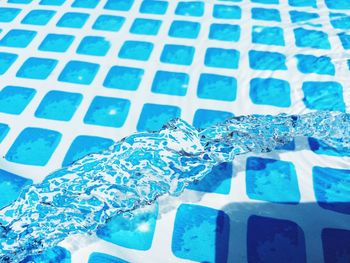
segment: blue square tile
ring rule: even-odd
[[[96,96],[91,103],[87,112],[84,118],[84,123],[88,124],[119,128],[123,126],[128,115],[129,110],[130,106],[130,101],[126,99],[115,98],[109,97]]]
[[[291,91],[290,87],[289,82],[280,79],[272,78],[253,78],[250,82],[250,90],[249,94],[251,99],[254,104],[266,105],[270,105],[278,107],[290,107],[291,103]]]
[[[67,249],[57,246],[56,247],[50,248],[46,250],[41,254],[34,255],[28,256],[22,261],[21,260],[22,263],[43,262],[54,263],[52,262],[69,263],[71,262],[71,257],[70,253]]]
[[[77,8],[95,8],[100,1],[98,0],[75,0],[71,6]]]
[[[252,41],[253,43],[269,45],[283,46],[285,45],[283,29],[279,27],[275,27],[257,26],[253,26],[252,31]]]
[[[119,58],[129,59],[136,60],[146,61],[149,59],[153,49],[154,44],[150,42],[136,41],[125,41],[118,54]]]
[[[1,143],[8,133],[10,129],[8,125],[3,123],[0,123],[0,143]]]
[[[223,122],[228,119],[232,117],[233,117],[233,113],[229,112],[220,111],[203,109],[198,109],[195,113],[193,120],[193,124],[196,128],[203,129],[217,124]]]
[[[190,189],[205,192],[209,192],[223,194],[229,194],[230,190],[232,173],[232,164],[230,163],[223,163],[219,165],[214,167],[210,173],[206,175],[203,179],[197,182],[191,184],[186,188]]]
[[[346,33],[342,32],[338,34],[338,36],[344,49],[348,50],[349,48],[350,50],[350,35],[348,34],[344,34]]]
[[[41,25],[46,25],[51,19],[54,15],[55,15],[56,11],[48,10],[35,10],[31,11],[25,16],[21,22],[22,24]]]
[[[174,72],[164,71],[157,71],[154,77],[152,85],[152,92],[157,93],[166,94],[170,95],[185,96],[186,94],[189,81],[189,75],[185,73]]]
[[[54,59],[50,59],[34,57],[30,57],[24,62],[18,71],[17,70],[16,76],[21,78],[38,79],[42,80],[47,79],[56,66],[58,62],[58,61]]]
[[[197,96],[200,98],[219,100],[228,101],[234,101],[236,98],[237,86],[237,82],[235,78],[221,75],[204,73],[200,75],[197,91]]]
[[[57,6],[61,6],[66,0],[42,0],[38,3],[41,5]]]
[[[312,7],[317,8],[317,0],[288,0],[290,6],[301,7]]]
[[[114,141],[110,139],[99,137],[93,136],[81,135],[77,137],[76,137],[72,143],[71,144],[65,156],[62,166],[67,166],[72,163],[91,153],[96,153],[102,151],[106,149],[114,143]]]
[[[316,57],[318,56],[309,55],[297,54],[296,57],[298,61],[297,67],[300,72],[307,74],[313,73],[323,75],[335,75],[335,68],[332,62],[330,57],[324,56]]]
[[[72,12],[68,12],[64,14],[57,23],[56,26],[60,27],[73,28],[82,28],[86,22],[89,17],[89,14],[83,13]]]
[[[175,12],[176,15],[188,16],[192,16],[199,17],[203,16],[205,7],[203,2],[197,1],[187,1],[189,2],[180,1],[177,5]]]
[[[233,49],[213,48],[208,48],[206,51],[204,64],[209,67],[219,68],[236,69],[238,68],[239,59],[240,55],[239,51]]]
[[[325,2],[326,6],[330,9],[341,10],[350,10],[350,0],[325,0]]]
[[[241,17],[241,9],[239,6],[225,5],[214,5],[213,12],[213,16],[214,18],[223,19],[240,19]]]
[[[278,10],[276,9],[257,8],[252,8],[251,13],[252,11],[252,18],[258,20],[275,21],[280,22],[281,20],[280,14]]]
[[[37,33],[36,31],[26,30],[13,29],[8,32],[0,41],[0,46],[23,48],[27,47],[31,42],[33,40]]]
[[[172,23],[169,30],[168,35],[172,37],[193,39],[197,38],[201,27],[199,23],[195,22],[185,21],[176,20],[172,22]]]
[[[10,68],[17,58],[19,56],[16,54],[4,52],[0,52],[0,75],[2,75]]]
[[[80,54],[90,55],[95,56],[105,56],[110,48],[111,45],[109,41],[107,41],[104,37],[92,36],[85,36],[81,41],[77,49],[77,53]]]
[[[140,18],[136,18],[138,19],[135,19],[130,29],[130,32],[134,34],[149,35],[157,35],[162,22],[161,20],[146,19]]]
[[[137,90],[142,79],[144,72],[144,70],[139,68],[135,68],[118,66],[113,66],[109,71],[103,83],[104,86],[108,88],[120,89],[127,90]]]
[[[39,118],[51,119],[54,120],[69,121],[73,116],[81,101],[83,96],[78,93],[72,93],[60,91],[50,90],[44,97],[40,103],[36,111],[35,112],[35,116]]]
[[[305,47],[319,49],[330,49],[331,47],[330,43],[328,39],[328,35],[325,32],[321,31],[313,30],[309,30],[302,28],[296,28],[298,29],[294,29],[295,41],[296,45],[299,47]]]
[[[319,18],[320,16],[318,15],[320,14],[301,11],[300,11],[293,10],[289,12],[291,19],[292,23],[304,22],[307,21]]]
[[[309,81],[303,83],[302,89],[304,93],[303,101],[308,109],[321,110],[345,111],[345,106],[343,96],[343,88],[339,83],[330,81],[323,82],[319,81]]]
[[[7,23],[13,21],[21,11],[22,10],[18,8],[0,7],[0,22]]]
[[[138,131],[157,131],[161,129],[167,122],[176,117],[180,117],[181,110],[179,107],[167,105],[162,105],[146,103],[143,106],[141,114],[138,121],[137,128]]]
[[[124,17],[108,15],[100,15],[96,20],[93,25],[92,28],[96,30],[99,30],[116,32],[120,30],[125,21],[125,19]]]
[[[104,7],[104,9],[111,10],[126,11],[130,10],[134,2],[134,0],[107,0],[107,2]]]
[[[251,199],[272,202],[290,204],[297,204],[300,200],[300,195],[297,177],[294,165],[290,162],[264,158],[254,157],[248,157],[246,165],[246,187],[247,194]],[[288,188],[288,191],[284,190]]]
[[[248,263],[261,262],[261,263],[276,262],[306,263],[306,252],[304,232],[295,222],[291,221],[253,215],[249,217],[248,222],[247,241]]]
[[[166,13],[168,6],[168,2],[166,1],[147,0],[145,0],[143,1],[142,2],[139,11],[141,13],[151,14],[162,15]]]
[[[139,250],[148,250],[151,248],[155,229],[158,212],[158,207],[157,203],[152,205],[143,207],[133,211],[133,218],[127,218],[122,215],[118,215],[114,217],[104,226],[100,227],[97,231],[97,236],[102,239],[117,245],[127,248]]]
[[[224,41],[229,41],[236,42],[239,40],[241,31],[239,25],[223,24],[214,23],[210,25],[209,39]]]
[[[57,52],[65,52],[69,48],[72,43],[74,39],[74,36],[70,35],[58,34],[48,34],[45,38],[41,43],[38,49],[42,51]]]
[[[183,65],[191,65],[195,51],[195,48],[191,46],[177,45],[170,44],[166,44],[163,49],[161,56],[160,61],[164,63],[174,64]]]
[[[346,30],[350,29],[350,16],[346,14],[342,13],[330,13],[330,21],[333,27],[337,29],[341,29]]]
[[[51,130],[39,128],[28,127],[23,130],[18,136],[6,154],[5,159],[12,162],[29,165],[45,166],[51,157],[59,143],[61,138],[61,134],[59,132]]]
[[[36,92],[37,91],[35,89],[15,86],[5,86],[0,92],[0,112],[12,114],[21,114],[33,98]]]
[[[280,150],[291,151],[295,150],[295,141],[293,138],[293,140],[285,144],[286,145],[278,146],[277,145],[276,150]]]
[[[308,138],[309,145],[311,150],[316,153],[319,154],[323,154],[332,156],[349,157],[350,157],[350,149],[346,148],[337,147],[337,148],[330,146],[322,141],[318,140],[314,138]]]
[[[343,229],[326,228],[322,230],[322,240],[324,260],[325,263],[332,263],[339,262],[337,263],[345,262],[349,262],[350,256],[350,231]]]
[[[172,240],[172,251],[176,257],[199,262],[227,262],[228,256],[229,237],[230,225],[230,220],[227,214],[220,210],[216,210],[211,208],[197,205],[182,204],[178,209],[176,215]]]
[[[250,68],[254,69],[255,70],[287,70],[286,61],[286,56],[283,54],[276,52],[260,51],[253,50],[249,51],[249,62]]]
[[[99,64],[92,63],[72,60],[67,63],[64,68],[60,74],[58,78],[59,81],[72,83],[88,85],[91,84],[97,73],[100,66]]]
[[[0,209],[10,204],[17,199],[23,187],[32,183],[32,180],[27,179],[19,176],[15,174],[0,169],[0,188],[1,194],[0,205]]]
[[[325,167],[321,167],[315,166],[313,169],[313,182],[315,194],[318,204],[323,208],[329,210],[335,211],[341,213],[350,214],[350,174],[350,170],[337,169]]]
[[[126,261],[121,259],[107,254],[94,252],[95,253],[90,254],[88,261],[88,263],[129,263]]]

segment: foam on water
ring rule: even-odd
[[[350,149],[350,114],[337,112],[320,111],[303,115],[252,115],[232,118],[220,124],[199,131],[180,119],[173,119],[158,132],[143,132],[134,134],[115,143],[103,152],[88,155],[73,163],[51,174],[41,183],[25,187],[17,200],[0,211],[0,262],[19,262],[28,255],[38,253],[57,244],[69,235],[80,233],[91,233],[104,224],[114,215],[134,210],[138,207],[150,204],[159,196],[166,194],[179,195],[189,183],[201,179],[220,163],[232,161],[236,155],[252,152],[268,152],[288,143],[298,136],[313,137],[337,149]]]

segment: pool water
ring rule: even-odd
[[[205,128],[234,116],[252,114],[302,113],[315,110],[331,110],[349,112],[350,92],[349,80],[350,58],[346,52],[350,49],[350,0],[181,0],[177,1],[155,0],[3,0],[0,7],[0,187],[2,195],[0,207],[4,207],[15,199],[25,185],[41,181],[47,174],[88,154],[108,148],[112,143],[136,131],[155,131],[172,118],[180,117],[198,128]],[[140,209],[132,216],[117,216],[95,234],[76,237],[64,242],[40,255],[29,256],[24,262],[146,262],[247,262],[350,262],[350,252],[350,152],[345,149],[335,149],[313,138],[299,138],[271,154],[252,154],[218,166],[203,181],[190,184],[182,197],[161,199],[154,205]]]

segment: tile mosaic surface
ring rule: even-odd
[[[350,103],[350,0],[74,0],[0,0],[0,191],[0,208],[16,198],[24,185],[40,181],[49,173],[78,159],[86,154],[104,149],[113,142],[135,131],[156,130],[173,117],[180,117],[200,128],[204,128],[233,116],[248,114],[302,113],[312,110],[349,111]],[[233,162],[220,165],[202,181],[189,186],[181,198],[161,198],[157,204],[140,209],[132,216],[117,216],[94,235],[74,237],[41,255],[28,257],[25,262],[282,262],[350,262],[350,152],[333,149],[312,138],[299,139],[275,153],[239,157]]]

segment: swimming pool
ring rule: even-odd
[[[275,114],[280,112],[301,113],[312,110],[331,110],[346,111],[349,106],[349,56],[346,51],[350,48],[350,0],[281,0],[163,1],[143,0],[70,1],[58,0],[9,0],[0,5],[0,151],[0,188],[5,195],[1,202],[2,207],[12,201],[24,185],[41,181],[48,173],[89,153],[105,149],[113,142],[135,131],[156,130],[173,117],[178,116],[198,127],[203,128],[232,116],[254,113]],[[203,181],[190,187],[180,198],[161,198],[157,204],[137,211],[132,218],[121,216],[113,219],[94,235],[74,238],[40,256],[35,260],[77,262],[161,262],[203,261],[208,262],[282,262],[288,259],[292,262],[348,262],[350,257],[349,192],[350,183],[349,152],[335,150],[314,139],[299,139],[277,152],[237,158],[233,163],[220,165]]]

